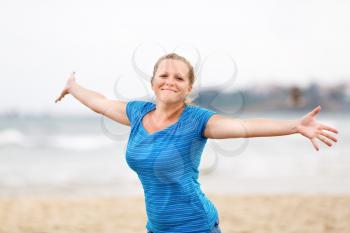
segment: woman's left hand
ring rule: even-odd
[[[336,142],[337,142],[337,139],[333,136],[324,131],[329,131],[335,133],[339,133],[336,129],[329,126],[323,124],[319,122],[315,119],[317,114],[320,112],[321,108],[320,105],[313,110],[304,116],[299,122],[297,127],[298,133],[310,139],[311,142],[314,147],[317,151],[319,150],[319,146],[316,142],[316,138],[317,139],[329,146],[333,146],[331,141]]]

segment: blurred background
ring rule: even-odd
[[[94,113],[71,96],[66,96],[60,103],[54,103],[71,72],[75,70],[77,82],[112,99],[135,100],[155,100],[150,85],[150,79],[155,61],[164,53],[175,52],[188,58],[194,66],[197,78],[191,98],[194,104],[211,109],[221,114],[237,118],[298,119],[318,105],[322,107],[318,120],[339,129],[338,142],[331,148],[321,144],[321,151],[316,152],[309,141],[297,134],[284,137],[218,140],[208,140],[202,159],[200,181],[204,192],[215,195],[288,195],[292,194],[333,195],[349,195],[350,191],[350,123],[349,119],[350,107],[350,30],[350,3],[344,0],[298,1],[257,0],[237,1],[203,1],[199,2],[173,1],[122,2],[108,1],[45,1],[1,0],[0,5],[0,26],[1,30],[0,57],[0,198],[33,196],[94,197],[108,196],[142,197],[143,191],[136,175],[126,164],[125,149],[130,129]],[[236,232],[230,229],[227,222],[227,232]]]

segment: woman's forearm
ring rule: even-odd
[[[103,109],[103,104],[101,103],[105,102],[106,98],[106,97],[101,94],[91,90],[85,88],[75,82],[72,82],[69,87],[69,93],[72,95],[83,104],[88,107],[95,112],[100,113],[105,109]]]
[[[243,124],[246,131],[246,136],[249,137],[258,137],[279,136],[287,135],[291,134],[298,133],[298,127],[299,121],[297,120],[277,120],[267,119],[257,118],[259,119],[255,119],[243,120]]]

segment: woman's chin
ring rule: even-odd
[[[160,101],[166,104],[172,104],[176,103],[181,102],[181,100],[177,98],[171,98],[167,96],[164,96],[157,99],[161,100]]]

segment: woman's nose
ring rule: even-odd
[[[175,82],[175,78],[171,77],[170,77],[166,79],[166,83],[170,85],[173,85]]]

